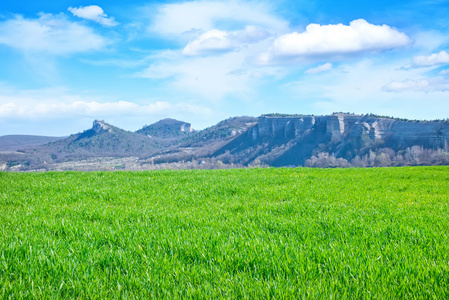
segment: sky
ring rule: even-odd
[[[449,119],[449,1],[432,0],[410,1],[309,1],[305,0],[251,1],[240,0],[196,1],[132,1],[102,0],[94,1],[62,0],[55,1],[1,0],[0,5],[0,135],[21,134],[63,136],[89,129],[96,118],[132,132],[164,118],[173,118],[191,123],[193,128],[202,129],[233,116],[257,116],[267,113],[308,114],[323,115],[335,112],[368,113],[412,119]]]

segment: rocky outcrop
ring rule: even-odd
[[[112,127],[103,120],[95,120],[93,123],[92,130],[97,134],[99,134],[107,132],[112,132]]]

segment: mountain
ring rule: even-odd
[[[360,166],[384,166],[449,164],[449,121],[414,121],[371,115],[359,115],[343,113],[335,113],[327,116],[270,114],[257,117],[238,117],[230,118],[203,130],[194,131],[189,123],[171,119],[165,119],[144,127],[136,132],[129,132],[99,120],[94,121],[92,128],[57,141],[12,153],[0,153],[0,169],[6,170],[69,169],[96,170],[108,166],[113,169],[130,169],[134,170],[164,168],[209,168],[263,165],[279,167],[285,166],[337,167]]]
[[[47,150],[52,152],[56,156],[61,155],[66,159],[70,157],[113,156],[124,157],[124,156],[147,155],[156,152],[158,148],[157,144],[147,137],[133,132],[126,131],[111,125],[101,120],[95,120],[91,129],[85,130],[84,132],[72,135],[65,139],[38,147],[37,150]]]
[[[7,135],[5,136],[0,136],[0,151],[15,151],[21,149],[42,145],[51,142],[62,139],[62,137],[35,136],[33,135]]]
[[[123,130],[107,123],[101,120],[94,120],[92,128],[79,133],[70,135],[69,137],[32,148],[23,149],[19,152],[0,155],[0,161],[5,161],[7,166],[20,166],[21,169],[35,169],[48,168],[49,165],[71,161],[78,161],[92,158],[113,157],[147,156],[155,153],[161,149],[157,144],[149,138],[140,134]]]

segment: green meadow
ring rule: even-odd
[[[303,298],[344,299],[348,298],[367,299],[449,299],[449,166],[429,167],[348,169],[309,169],[305,168],[162,171],[128,172],[94,172],[0,173],[0,299],[92,298],[97,299],[125,298],[156,299],[267,298],[284,299]]]

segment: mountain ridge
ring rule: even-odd
[[[136,157],[137,164],[134,168],[181,166],[188,166],[194,168],[206,167],[204,162],[212,168],[221,164],[229,166],[241,166],[262,165],[279,167],[286,166],[374,166],[374,157],[382,157],[384,164],[391,165],[424,164],[439,164],[449,162],[449,124],[448,120],[432,121],[415,121],[375,116],[371,114],[359,115],[344,113],[335,113],[327,116],[267,114],[259,117],[236,117],[227,119],[203,130],[194,131],[189,123],[172,119],[164,119],[133,132],[118,128],[101,120],[95,120],[91,128],[61,140],[23,150],[19,155],[0,155],[0,161],[5,165],[4,169],[20,165],[23,170],[52,169],[49,165],[94,158],[109,157],[117,159],[129,157]],[[410,153],[412,147],[421,155],[420,161],[412,157]]]

